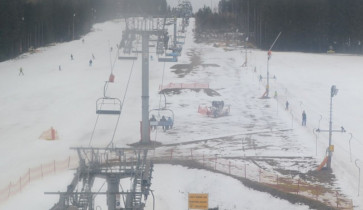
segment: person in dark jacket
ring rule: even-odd
[[[157,121],[154,115],[152,115],[151,119],[150,117],[150,122],[156,122]],[[151,130],[154,130],[158,127],[156,125],[152,125],[151,128]]]
[[[165,116],[161,116],[163,117],[160,119],[161,124],[162,122],[162,127],[165,132],[166,129],[166,125],[165,125],[167,121],[166,120]]]
[[[306,114],[305,109],[302,114],[302,126],[306,126]]]

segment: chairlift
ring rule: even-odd
[[[116,98],[109,97],[105,96],[106,85],[111,81],[107,81],[105,82],[104,91],[104,97],[97,99],[96,104],[96,114],[113,115],[119,115],[121,114],[121,110],[122,104],[120,99]],[[114,77],[112,73],[110,76],[110,80],[111,80],[112,75],[114,79]]]
[[[174,57],[159,57],[158,60],[160,62],[177,62],[178,60],[177,56],[172,56]]]
[[[180,53],[176,52],[171,52],[164,54],[167,56],[174,56],[172,57],[180,56]]]
[[[185,43],[182,41],[176,41],[176,44],[180,44],[183,45]]]
[[[178,56],[180,56],[182,49],[183,48],[179,45],[175,46],[173,46],[168,49],[172,50],[173,53],[178,53]]]
[[[150,126],[153,128],[153,127],[160,126],[166,127],[166,129],[172,128],[174,124],[174,112],[170,109],[162,108],[158,108],[160,109],[153,109],[149,111]],[[154,117],[155,119],[152,118]],[[164,116],[164,121],[163,119]]]
[[[137,52],[130,50],[125,50],[124,48],[123,53],[123,54],[118,56],[118,59],[121,60],[137,60],[138,56],[137,58]]]
[[[124,47],[122,51],[122,55],[120,55],[119,54],[118,59],[123,60],[137,60],[137,53],[136,53],[132,50],[133,48],[132,44],[132,40],[128,40],[124,41],[124,44],[125,42]],[[119,45],[122,47],[124,45]]]

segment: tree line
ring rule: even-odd
[[[166,0],[0,0],[0,61],[11,58],[35,48],[56,42],[62,42],[76,39],[90,31],[93,24],[99,22],[119,17],[126,14],[133,14],[149,15],[164,14],[167,9],[167,5]]]
[[[221,0],[218,6],[218,11],[214,12],[207,8],[203,8],[197,12],[196,17],[197,26],[201,31],[206,30],[210,27],[216,31],[225,31],[227,27],[232,31],[238,30],[245,33],[254,44],[260,48],[264,49],[268,49],[280,31],[282,34],[274,49],[281,50],[288,50],[312,52],[326,52],[329,48],[338,52],[357,53],[362,53],[363,37],[363,1],[359,0],[273,0]]]

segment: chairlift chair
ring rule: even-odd
[[[118,56],[118,59],[121,60],[137,60],[138,56],[137,58],[137,53],[135,53],[135,51],[130,50],[132,49],[128,50],[124,49],[123,52],[123,54]]]
[[[114,75],[112,74],[111,73],[110,78],[110,80],[105,82],[104,91],[104,97],[97,99],[96,104],[96,114],[113,115],[120,115],[121,113],[122,104],[120,99],[116,98],[109,97],[105,96],[106,85],[114,79],[115,78],[111,78]]]
[[[160,62],[177,62],[178,60],[179,59],[175,56],[171,57],[159,57],[158,60]]]
[[[172,128],[174,124],[174,113],[171,109],[161,108],[159,109],[153,109],[149,111],[150,118],[150,120],[153,115],[155,117],[156,121],[150,121],[150,126],[166,126]],[[162,121],[162,116],[164,116],[166,120],[167,121]],[[168,121],[169,117],[171,118],[171,121]]]
[[[121,100],[117,98],[103,97],[104,98],[99,98],[96,103],[96,114],[115,115],[120,115],[121,113]]]
[[[124,41],[125,45],[124,43],[124,48],[122,50],[122,55],[120,55],[119,54],[118,59],[123,60],[137,60],[137,53],[136,53],[131,49],[133,49],[133,45],[132,44],[133,40],[132,39],[130,40],[126,40]],[[123,46],[121,45],[120,45],[121,47]]]

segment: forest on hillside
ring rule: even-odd
[[[127,14],[141,14],[145,15],[152,14],[154,15],[163,14],[168,10],[166,0],[72,0],[0,0],[0,61],[14,57],[29,50],[55,42],[69,41],[78,38],[91,30],[92,24],[118,17]]]
[[[264,49],[268,49],[278,34],[278,32],[283,32],[275,47],[278,50],[294,51],[317,52],[325,52],[332,47],[336,52],[349,53],[362,53],[363,35],[363,1],[359,0],[256,0],[221,0],[219,4],[218,11],[211,11],[210,8],[203,8],[196,13],[197,31],[207,31],[224,32],[237,30],[244,33],[248,36],[250,41],[260,48]]]

